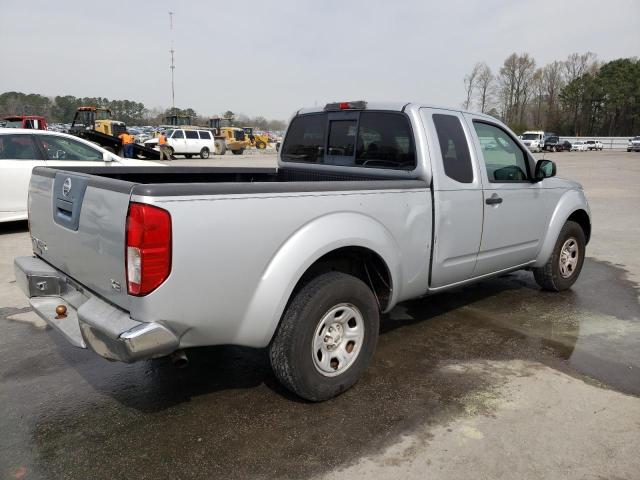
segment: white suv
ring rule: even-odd
[[[215,141],[211,131],[206,130],[188,129],[170,129],[165,132],[165,136],[167,140],[167,144],[170,150],[170,155],[183,155],[187,158],[192,158],[193,155],[199,155],[204,159],[208,158],[212,152],[216,152]],[[157,148],[158,138],[153,138],[143,143],[146,147],[159,149]]]

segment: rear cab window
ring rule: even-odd
[[[282,162],[296,162],[355,167],[412,170],[416,167],[416,155],[413,135],[409,121],[403,112],[361,111],[348,110],[343,112],[325,112],[300,115],[293,119],[286,136],[281,155]]]

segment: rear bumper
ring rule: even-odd
[[[17,257],[14,261],[16,282],[27,297],[35,312],[76,347],[85,348],[90,347],[101,356],[107,359],[129,363],[138,360],[169,355],[179,347],[179,339],[172,331],[160,323],[152,322],[141,322],[131,319],[128,313],[97,297],[43,261],[35,257]],[[62,318],[56,314],[56,307],[61,305],[66,306],[66,315]]]

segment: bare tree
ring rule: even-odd
[[[594,53],[590,52],[586,52],[582,54],[574,53],[568,56],[566,61],[564,63],[564,72],[565,82],[569,83],[592,70],[597,61]]]
[[[525,108],[528,102],[530,93],[530,84],[531,78],[535,69],[535,61],[529,54],[524,53],[519,56],[513,52],[505,61],[500,70],[499,79],[500,84],[503,115],[503,119],[508,123],[512,123],[518,120],[522,123],[524,119]]]
[[[486,63],[482,63],[480,69],[477,80],[478,104],[482,113],[486,113],[489,108],[489,103],[490,103],[494,88],[494,76],[489,67]]]
[[[531,81],[533,94],[533,98],[535,99],[534,122],[536,128],[541,126],[542,122],[542,114],[543,106],[545,102],[545,97],[544,70],[540,68],[533,73]]]
[[[574,53],[570,55],[564,63],[564,79],[567,85],[568,85],[589,73],[593,74],[598,68],[597,60],[595,54],[591,52],[586,52],[582,54]],[[582,89],[576,89],[568,102],[569,108],[572,113],[572,120],[574,132],[580,131],[579,124],[579,116],[581,107],[583,100],[583,93]]]
[[[476,87],[481,67],[481,63],[476,63],[472,70],[469,74],[464,77],[464,83],[466,91],[466,100],[463,104],[464,109],[468,110],[472,102],[473,93]]]
[[[559,93],[564,85],[563,76],[563,62],[555,61],[543,67],[543,82],[545,90],[547,103],[547,118],[546,125],[554,129],[558,128],[560,123],[558,103]]]

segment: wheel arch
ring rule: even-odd
[[[579,224],[585,233],[585,237],[588,243],[591,233],[591,227],[590,212],[588,204],[582,190],[570,190],[562,195],[555,208],[550,218],[548,227],[533,267],[543,267],[551,256],[560,231],[566,222],[570,220]]]
[[[274,255],[261,275],[260,281],[245,311],[237,334],[239,343],[261,347],[269,344],[287,306],[295,294],[310,278],[328,271],[339,271],[356,276],[372,287],[383,312],[388,311],[395,304],[402,276],[398,245],[389,231],[378,221],[364,214],[352,212],[337,212],[315,219],[303,226],[286,240]]]

